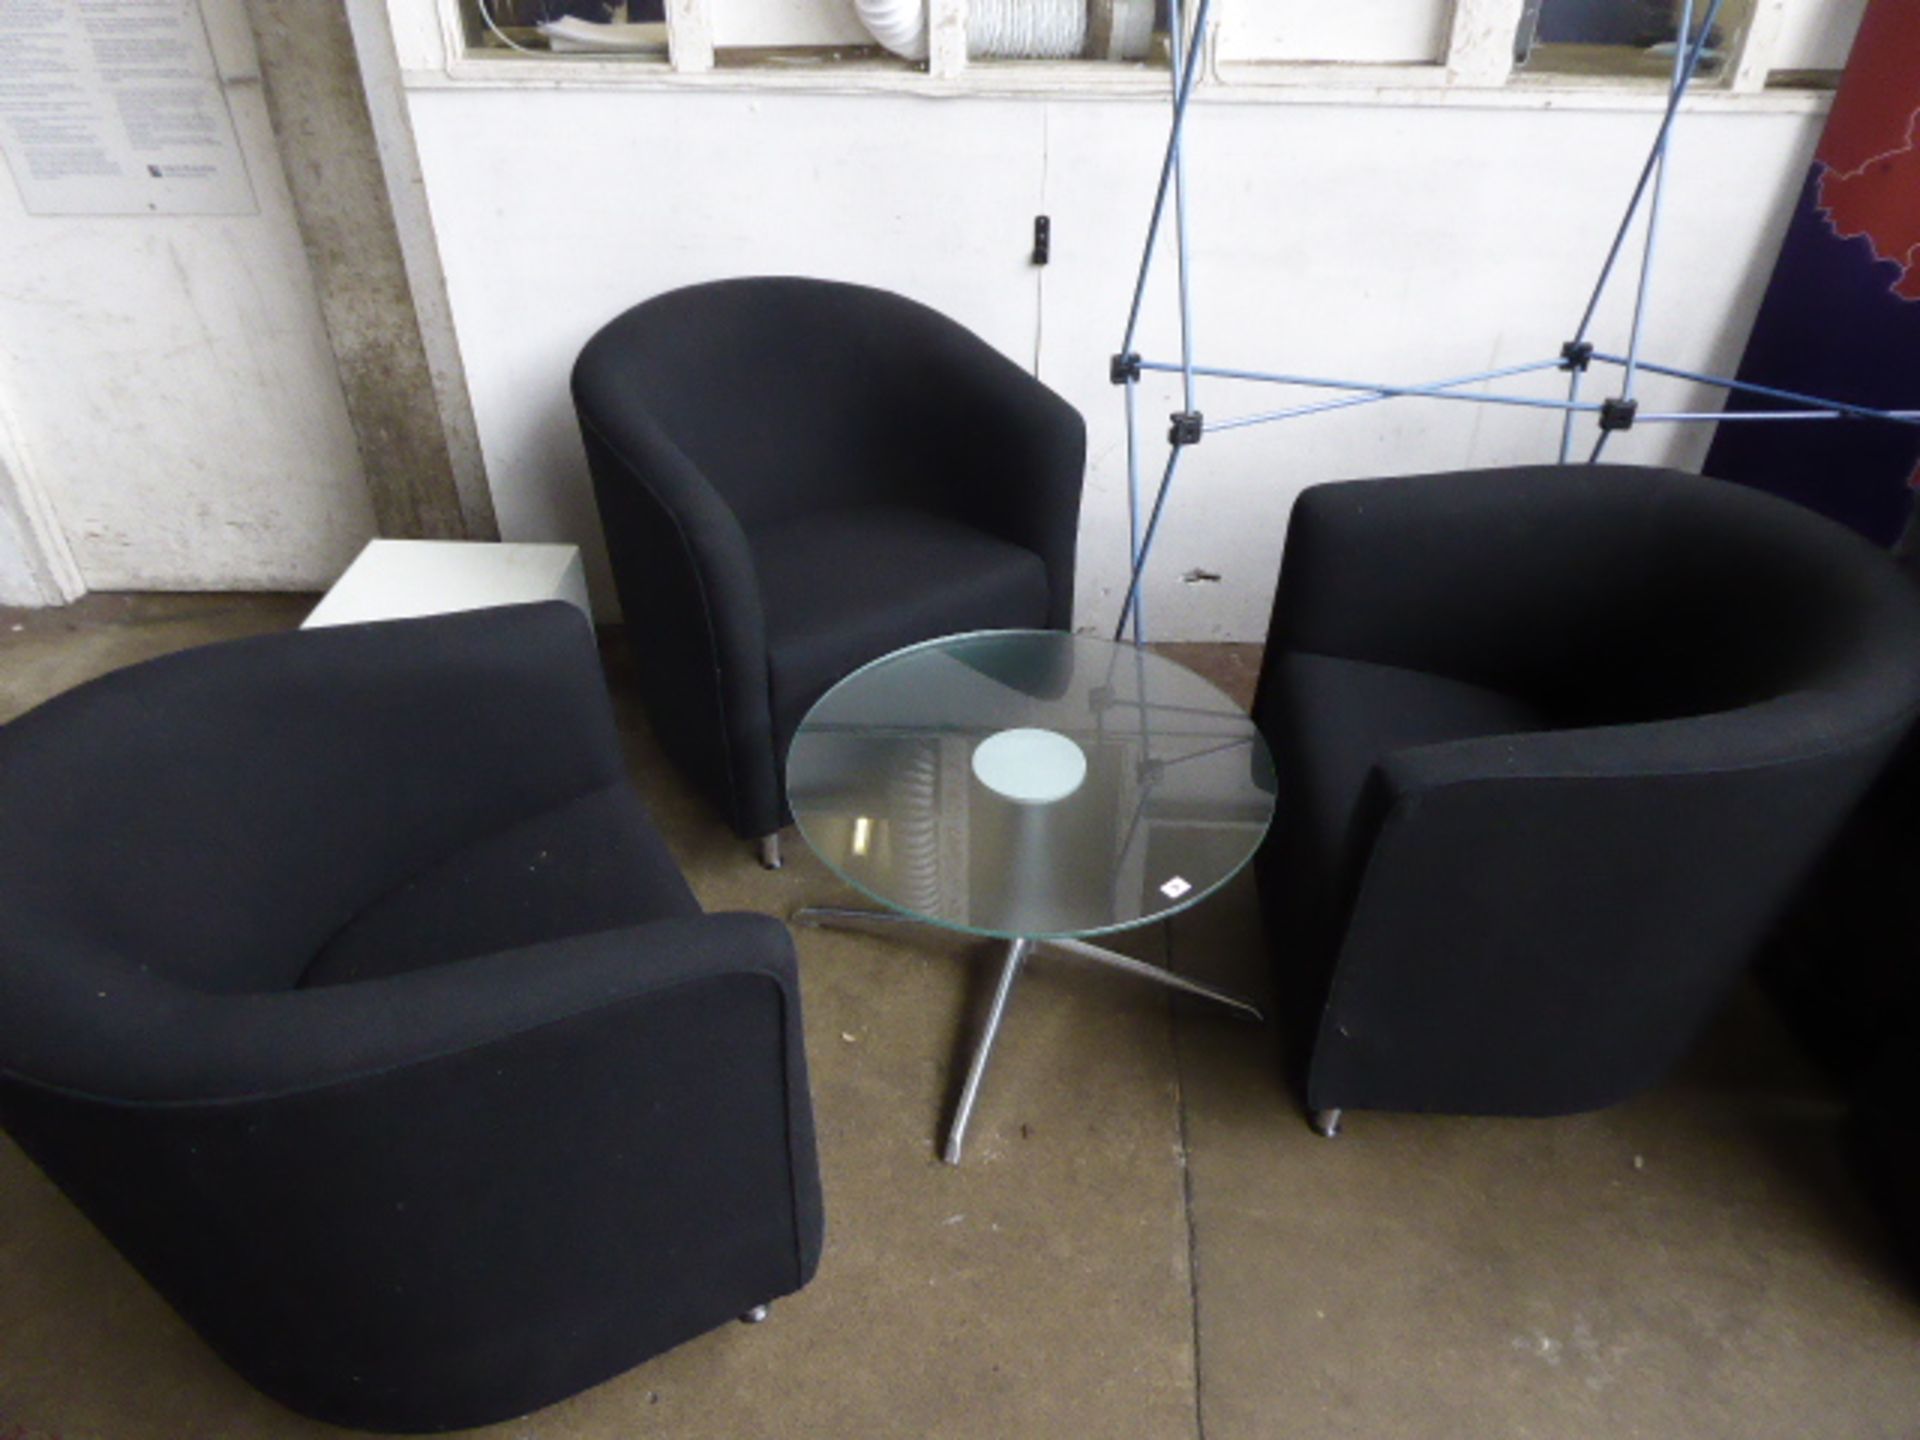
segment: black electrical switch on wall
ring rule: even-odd
[[[1032,261],[1033,265],[1045,265],[1050,262],[1051,248],[1051,220],[1047,215],[1035,216]]]

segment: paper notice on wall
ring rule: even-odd
[[[209,215],[254,213],[257,208],[197,0],[0,0],[0,146],[28,212],[37,215]]]

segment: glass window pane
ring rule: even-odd
[[[1448,0],[1370,0],[1366,3],[1328,5],[1322,0],[1259,0],[1230,6],[1220,22],[1219,53],[1225,62],[1280,62],[1437,63],[1445,58],[1452,8]]]
[[[1528,6],[1517,49],[1520,63],[1528,73],[1632,77],[1663,80],[1671,77],[1674,49],[1683,8],[1682,0],[1541,0]],[[1722,75],[1752,12],[1752,0],[1725,0],[1711,29],[1705,36],[1706,46],[1695,81],[1710,81]],[[1701,35],[1709,0],[1695,0],[1693,34]]]
[[[851,0],[706,0],[714,41],[717,66],[765,69],[853,63],[906,65],[906,61],[888,54],[862,23]]]
[[[875,43],[862,24],[850,0],[752,0],[706,0],[714,42],[717,47],[765,47],[870,46]]]
[[[558,58],[575,54],[603,56],[625,54],[657,59],[667,54],[667,33],[663,0],[460,0],[461,19],[470,53],[489,55],[528,53]]]

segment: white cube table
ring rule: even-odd
[[[377,539],[370,541],[303,623],[302,629],[431,615],[556,599],[573,604],[591,624],[592,618],[579,549],[574,545]]]

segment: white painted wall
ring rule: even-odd
[[[1031,367],[1037,345],[1037,280],[1029,263],[1032,218],[1044,203],[1040,110],[1008,101],[936,106],[908,99],[829,102],[775,95],[560,92],[535,95],[465,90],[413,96],[413,123],[503,539],[585,541],[599,603],[611,599],[566,378],[586,338],[624,308],[665,289],[729,275],[783,272],[855,280],[894,289],[955,315]]]
[[[1577,324],[1658,117],[1624,110],[1506,110],[1366,105],[1221,105],[1202,108],[1189,121],[1193,294],[1198,358],[1220,366],[1414,385],[1554,356]],[[1301,487],[1332,479],[1557,459],[1560,418],[1548,412],[1407,399],[1208,437],[1184,458],[1147,587],[1150,635],[1165,639],[1256,639],[1264,636],[1287,510]],[[1079,622],[1112,626],[1126,578],[1125,439],[1120,396],[1106,381],[1106,357],[1118,346],[1152,182],[1159,117],[1134,107],[1049,105],[1049,197],[1061,262],[1049,270],[1042,373],[1089,417],[1092,447],[1081,547]],[[1678,131],[1645,355],[1678,367],[1727,373],[1736,363],[1817,133],[1818,117],[1726,113],[1689,116]],[[1608,458],[1697,467],[1711,427],[1643,427],[1614,439]],[[1203,380],[1199,406],[1212,420],[1331,398],[1327,392]],[[1178,360],[1177,303],[1171,265],[1160,267],[1138,348],[1151,359]],[[1146,465],[1155,484],[1166,455],[1166,415],[1180,407],[1177,380],[1142,385]],[[1630,273],[1614,284],[1593,335],[1603,349],[1625,350],[1633,288]],[[1685,385],[1647,380],[1642,409],[1717,409],[1718,398]],[[1516,395],[1564,396],[1558,373],[1502,385]],[[1181,583],[1195,569],[1221,575],[1219,583]],[[1113,244],[1097,237],[1118,216]]]
[[[1089,418],[1091,454],[1081,551],[1080,624],[1109,628],[1125,582],[1125,467],[1120,395],[1106,381],[1108,356],[1118,345],[1167,120],[1164,100],[923,97],[690,87],[448,85],[422,0],[386,0],[395,11],[414,130],[503,535],[588,544],[601,603],[608,599],[592,503],[566,390],[567,371],[585,338],[625,306],[680,284],[737,273],[802,273],[865,281],[909,293],[954,315],[1062,390]],[[1573,327],[1658,117],[1647,101],[1602,94],[1488,98],[1408,90],[1342,99],[1211,99],[1196,110],[1191,135],[1196,320],[1202,356],[1217,363],[1416,383],[1555,353]],[[1253,639],[1263,635],[1288,505],[1302,486],[1330,478],[1546,459],[1557,449],[1557,417],[1409,400],[1208,440],[1189,456],[1146,593],[1153,637]],[[1647,354],[1690,369],[1734,364],[1820,123],[1814,106],[1761,97],[1690,113],[1681,130]],[[1615,443],[1616,458],[1693,463],[1709,438],[1700,428],[1634,432]],[[1268,407],[1301,394],[1204,385],[1200,405],[1213,417]],[[1158,357],[1177,355],[1169,269],[1162,267],[1143,347]],[[1148,386],[1146,468],[1157,476],[1174,390]],[[1042,273],[1027,265],[1032,216],[1054,217],[1054,264]],[[1604,313],[1599,338],[1624,348],[1626,285]],[[1694,404],[1687,387],[1648,386],[1647,408]],[[1182,583],[1195,568],[1221,575],[1218,583]],[[1549,396],[1563,382],[1549,375],[1530,392]]]
[[[12,504],[10,495],[0,494],[0,606],[38,606],[46,603],[49,598],[42,589],[31,555],[25,529]]]
[[[260,208],[257,216],[172,218],[53,218],[28,216],[11,181],[0,175],[0,388],[20,445],[89,589],[318,588],[331,581],[373,529],[359,461],[266,114],[251,38],[239,0],[203,0],[210,31]]]
[[[85,584],[45,494],[18,439],[17,430],[8,412],[4,393],[0,391],[0,605],[34,607],[67,603],[85,592]]]

